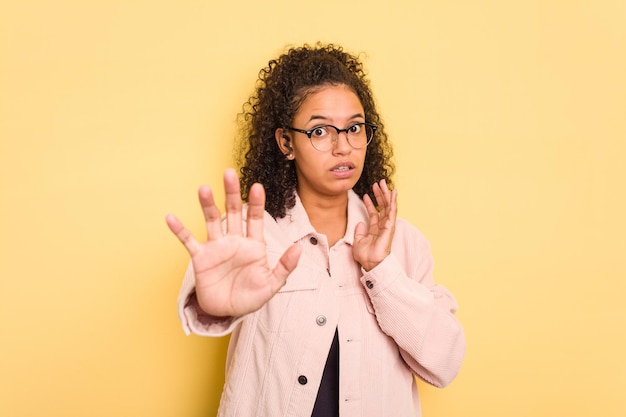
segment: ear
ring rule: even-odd
[[[287,132],[283,128],[278,128],[275,132],[275,139],[278,146],[281,152],[285,155],[287,159],[294,159],[293,153],[293,149],[291,145],[291,139]]]

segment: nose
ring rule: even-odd
[[[332,148],[334,154],[345,154],[350,152],[352,148],[348,141],[347,131],[341,131],[336,134],[332,139],[333,143],[333,150]]]

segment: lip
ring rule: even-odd
[[[338,178],[345,178],[349,177],[353,174],[355,170],[355,166],[353,163],[345,161],[346,162],[341,162],[333,166],[330,170],[331,174]]]

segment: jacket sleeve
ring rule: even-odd
[[[195,274],[191,264],[189,262],[177,300],[179,317],[183,327],[184,332],[188,335],[192,333],[204,336],[209,336],[218,337],[227,335],[231,333],[243,318],[228,317],[222,318],[217,318],[209,315],[202,311],[198,304],[195,289]]]
[[[361,281],[371,301],[379,326],[384,333],[393,338],[400,350],[402,357],[415,374],[425,381],[437,387],[443,387],[449,384],[458,374],[466,349],[464,333],[461,325],[454,315],[457,309],[457,302],[449,291],[442,286],[435,284],[432,273],[433,261],[428,242],[415,228],[405,221],[398,220],[391,253],[383,262],[368,272],[364,271]]]

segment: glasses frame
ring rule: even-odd
[[[312,140],[312,135],[315,130],[320,128],[327,127],[331,127],[337,131],[337,139],[330,138],[331,142],[337,142],[340,133],[345,132],[346,134],[346,139],[349,145],[354,149],[361,149],[366,148],[373,139],[378,128],[378,126],[370,123],[364,122],[360,122],[358,123],[354,123],[350,125],[345,129],[341,129],[333,125],[328,124],[320,125],[308,130],[305,130],[292,127],[287,127],[284,129],[288,130],[293,131],[307,135],[313,148],[320,152],[325,152],[333,148],[332,148],[323,151],[314,146]],[[372,132],[371,137],[367,141],[365,145],[361,147],[355,147],[350,141],[348,134],[350,129],[356,125],[360,125],[371,128]]]

